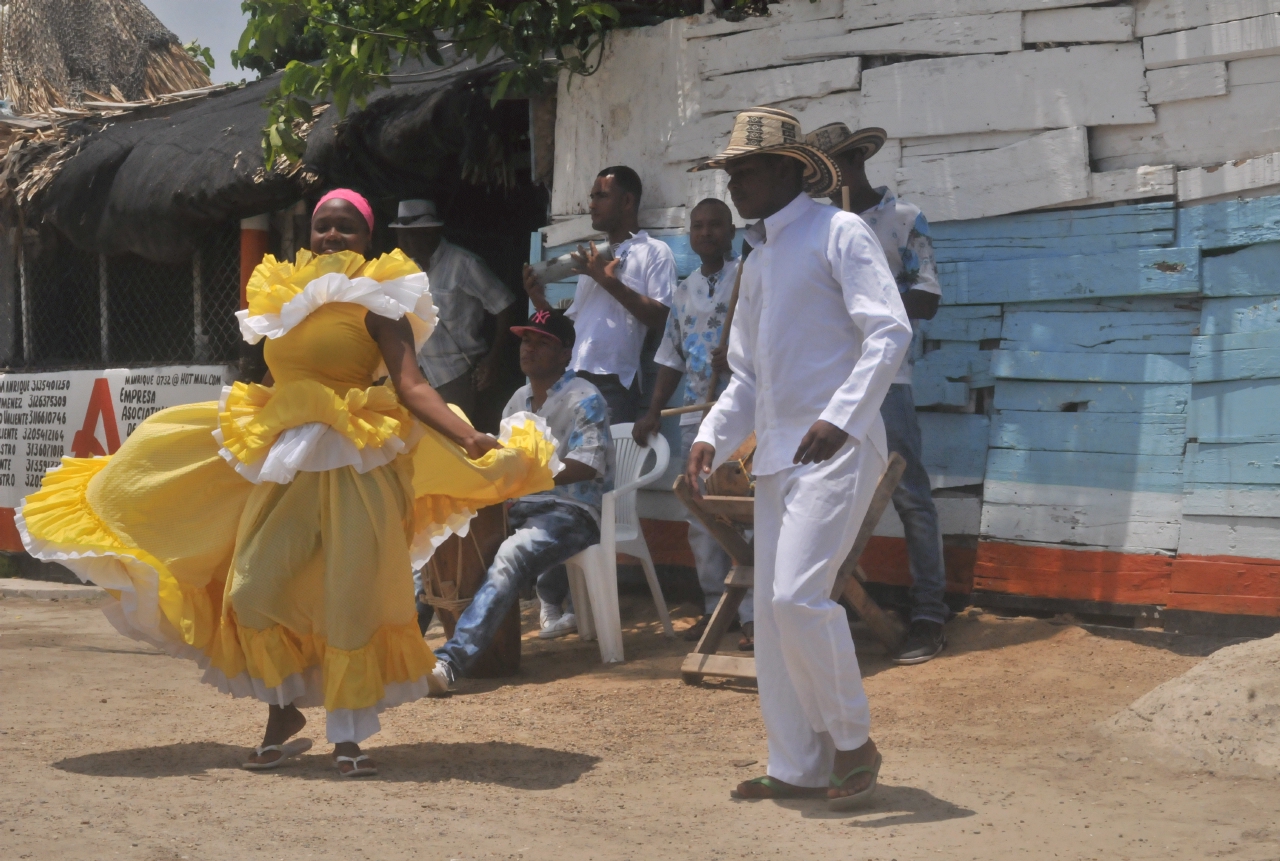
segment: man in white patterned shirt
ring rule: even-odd
[[[909,356],[902,364],[881,408],[890,451],[904,456],[907,466],[892,499],[904,528],[911,578],[911,624],[907,639],[894,657],[897,664],[921,664],[933,658],[946,646],[943,626],[950,612],[945,602],[945,576],[941,530],[928,474],[923,462],[922,440],[912,392],[912,364]],[[808,135],[807,141],[825,151],[838,163],[850,200],[850,210],[859,213],[880,241],[911,321],[934,318],[941,298],[928,222],[919,208],[895,196],[885,187],[873,188],[866,175],[865,164],[883,144],[887,135],[882,128],[864,128],[852,133],[843,123],[832,123]]]
[[[654,358],[660,368],[647,413],[636,421],[632,435],[641,446],[660,430],[661,414],[684,378],[686,406],[713,401],[728,383],[729,373],[725,352],[719,347],[739,262],[732,255],[732,244],[735,232],[731,209],[720,199],[708,198],[696,205],[690,216],[690,246],[703,263],[676,287],[662,342]],[[699,520],[687,515],[688,537],[704,599],[704,616],[682,636],[690,642],[700,639],[725,588],[724,583],[732,560]],[[739,650],[753,649],[753,597],[749,591],[738,611],[743,630]],[[704,412],[690,412],[681,416],[682,445],[681,462],[686,461]],[[715,393],[710,392],[711,381],[718,370],[720,382]]]
[[[434,202],[423,200],[401,201],[397,219],[389,225],[396,230],[398,246],[427,273],[438,316],[438,327],[418,354],[418,363],[427,379],[446,402],[456,404],[474,421],[478,392],[483,392],[497,382],[511,337],[510,331],[519,308],[516,298],[478,256],[447,241],[442,234],[444,223],[437,215]],[[497,316],[493,347],[487,347],[480,334],[485,312]]]

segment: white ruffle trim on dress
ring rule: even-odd
[[[380,446],[357,447],[353,441],[325,423],[314,422],[287,429],[278,436],[265,456],[251,464],[244,463],[225,447],[225,439],[220,426],[210,432],[219,446],[219,453],[242,477],[255,484],[267,483],[290,484],[299,472],[320,472],[350,466],[362,475],[389,463],[401,454],[412,449],[427,431],[420,423],[412,419],[407,439],[392,435]],[[220,413],[225,412],[232,389],[224,386],[218,409]]]
[[[275,339],[284,336],[323,305],[333,303],[352,303],[362,305],[375,314],[393,320],[409,315],[414,335],[415,350],[421,350],[437,324],[437,312],[430,293],[427,274],[419,272],[399,278],[380,282],[368,277],[351,278],[341,273],[328,273],[312,281],[298,294],[285,303],[278,313],[250,316],[246,309],[236,312],[243,339],[250,344],[256,344],[264,338]]]
[[[84,553],[31,537],[22,514],[23,499],[14,520],[26,549],[34,558],[64,564],[82,580],[119,593],[119,599],[103,607],[104,615],[120,634],[152,646],[172,656],[193,661],[204,673],[201,681],[235,697],[256,699],[273,706],[321,707],[324,703],[323,673],[319,665],[284,678],[279,686],[271,687],[243,672],[232,678],[212,666],[209,656],[184,641],[159,608],[158,571],[135,558],[103,551]],[[342,709],[327,713],[327,735],[330,742],[353,741],[359,743],[380,730],[379,712],[426,696],[438,682],[431,673],[410,682],[384,683],[384,696],[376,705],[358,710]]]

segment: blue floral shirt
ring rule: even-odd
[[[533,409],[533,391],[529,383],[516,391],[504,409],[504,418],[521,411],[533,412],[544,419],[557,443],[557,455],[562,460],[574,460],[585,464],[597,470],[597,478],[554,487],[550,490],[532,495],[524,499],[553,499],[582,507],[599,523],[603,494],[613,489],[615,458],[605,399],[594,385],[568,370],[562,378],[551,387],[545,401],[539,409]]]
[[[678,284],[672,294],[672,302],[663,339],[655,355],[655,362],[686,374],[684,404],[691,405],[709,402],[714,398],[709,390],[712,374],[711,353],[719,344],[740,260],[727,260],[719,271],[710,276],[704,276],[699,268]],[[681,425],[698,425],[703,417],[703,412],[685,413],[681,418]],[[725,374],[719,382],[717,396],[728,383],[729,375]]]
[[[879,239],[902,296],[911,290],[921,290],[941,296],[928,221],[918,207],[898,198],[884,186],[875,190],[883,195],[880,204],[859,214]],[[900,367],[895,383],[911,384],[912,357],[916,354],[914,349]]]

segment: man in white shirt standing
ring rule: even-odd
[[[946,642],[942,628],[950,613],[945,601],[945,573],[941,530],[923,457],[922,439],[912,391],[912,362],[904,360],[881,408],[890,451],[901,454],[907,466],[892,499],[904,527],[911,577],[911,622],[907,639],[894,657],[894,663],[912,665],[927,662],[941,652]],[[879,239],[911,321],[932,319],[936,315],[941,296],[929,226],[920,208],[895,196],[887,187],[873,188],[866,174],[865,163],[882,147],[887,136],[882,128],[866,128],[853,132],[843,123],[832,123],[809,134],[807,142],[823,150],[836,161],[849,194],[850,211],[859,213]]]
[[[852,546],[889,456],[880,406],[910,346],[911,326],[878,241],[862,219],[805,196],[830,194],[840,185],[839,170],[823,152],[805,144],[795,117],[777,109],[753,108],[738,115],[728,149],[693,169],[726,169],[734,205],[743,217],[760,219],[746,233],[753,254],[746,260],[729,344],[730,384],[703,423],[685,469],[692,488],[755,430],[755,654],[761,706],[769,744],[768,775],[741,783],[733,794],[743,798],[827,797],[829,808],[841,810],[863,803],[874,791],[882,758],[870,738],[870,713],[845,612],[831,597],[839,567]]]
[[[729,375],[725,352],[720,346],[723,327],[728,312],[739,264],[731,249],[735,231],[731,209],[721,200],[709,197],[696,205],[690,215],[690,247],[701,258],[701,266],[676,286],[663,338],[654,358],[660,368],[647,413],[639,418],[633,427],[633,436],[640,445],[648,445],[649,438],[660,431],[661,413],[684,378],[686,406],[712,402],[727,384]],[[732,563],[728,555],[697,517],[688,516],[688,537],[704,599],[704,615],[682,635],[686,641],[699,641],[725,588],[724,582]],[[749,591],[737,612],[743,627],[738,650],[753,649],[753,597]],[[681,463],[686,461],[704,414],[700,411],[681,415],[682,446]],[[716,392],[711,392],[712,377],[720,374]]]
[[[613,257],[606,261],[593,244],[579,247],[580,273],[574,299],[566,313],[574,322],[578,338],[570,369],[599,388],[609,407],[611,424],[635,421],[640,409],[640,359],[647,330],[663,330],[676,278],[675,260],[669,246],[639,229],[638,213],[643,188],[638,173],[626,166],[611,166],[600,171],[591,190],[589,208],[593,229],[606,233]],[[525,288],[537,310],[551,310],[543,287],[526,267]]]
[[[446,402],[455,404],[474,420],[477,394],[497,383],[518,311],[517,299],[478,256],[443,239],[444,222],[438,217],[434,202],[414,198],[400,202],[397,219],[389,225],[396,230],[397,245],[427,273],[438,316],[438,327],[418,354],[418,363],[427,379]],[[485,311],[497,317],[493,346],[487,348],[481,334]]]

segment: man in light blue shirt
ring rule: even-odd
[[[512,504],[507,514],[512,533],[501,545],[480,589],[458,621],[453,635],[436,653],[438,661],[434,673],[448,687],[459,676],[467,676],[492,640],[526,582],[534,578],[542,607],[542,637],[559,637],[577,630],[573,608],[562,609],[568,598],[569,586],[563,562],[599,542],[602,495],[613,488],[614,450],[603,397],[594,386],[567,369],[574,341],[574,325],[560,311],[537,311],[527,325],[511,329],[521,338],[520,363],[530,382],[514,393],[504,412],[504,418],[516,412],[532,412],[544,419],[557,442],[557,455],[564,467],[556,476],[553,489],[521,498]]]

